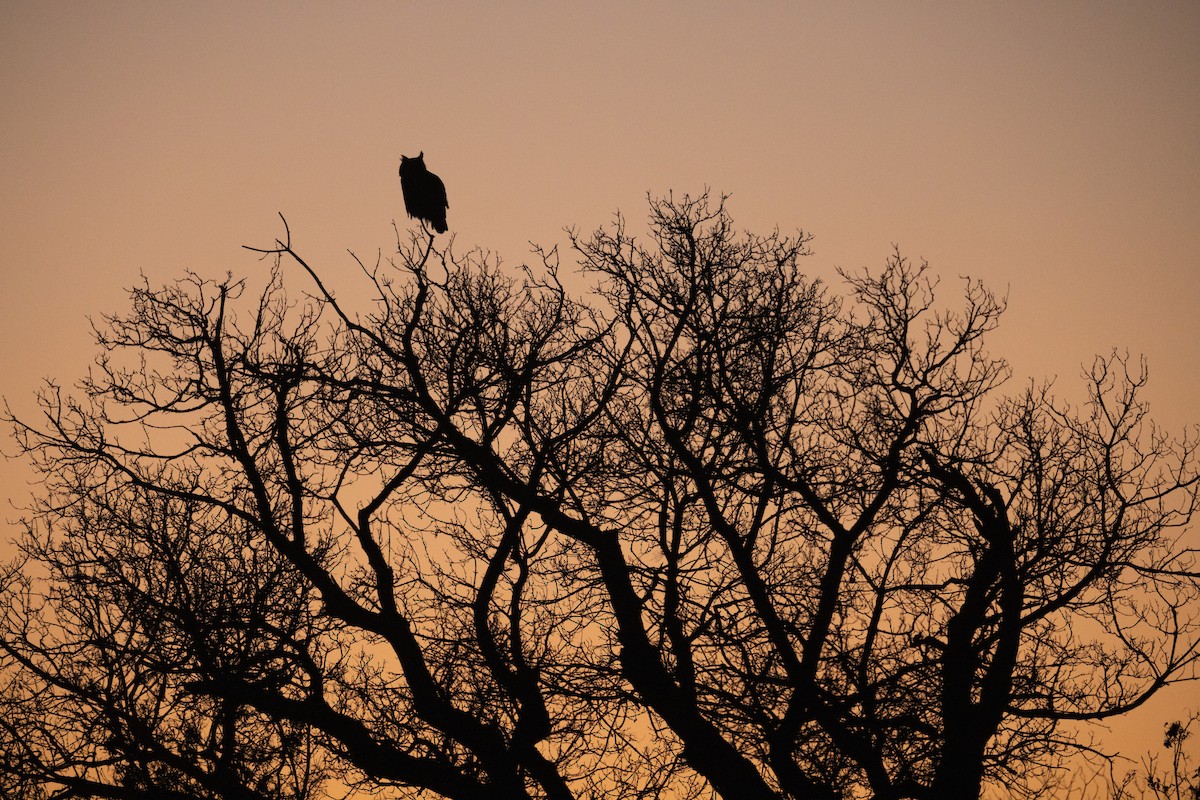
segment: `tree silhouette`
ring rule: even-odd
[[[1157,758],[1149,754],[1143,761],[1144,778],[1148,792],[1152,792],[1155,800],[1200,800],[1200,764],[1194,763],[1186,748],[1186,743],[1193,732],[1190,727],[1200,718],[1200,713],[1193,712],[1188,719],[1169,723],[1164,726],[1163,747],[1168,753],[1170,763],[1161,767]]]
[[[378,299],[364,312],[344,307],[286,237],[263,251],[276,261],[270,284],[249,303],[243,281],[187,279],[160,289],[136,288],[130,312],[98,327],[101,357],[77,399],[48,388],[41,423],[11,420],[45,480],[45,496],[29,519],[24,558],[5,578],[2,784],[16,797],[318,797],[344,785],[396,796],[494,797],[975,798],[990,785],[1030,795],[1073,748],[1074,724],[1125,713],[1168,684],[1195,677],[1200,645],[1197,566],[1179,538],[1197,503],[1196,438],[1170,439],[1146,420],[1144,370],[1118,354],[1097,360],[1085,375],[1089,401],[1072,408],[1042,385],[1001,396],[1008,368],[983,348],[1005,305],[976,281],[966,281],[958,309],[937,305],[930,271],[894,254],[879,272],[844,273],[844,294],[803,274],[808,236],[738,234],[723,204],[704,197],[651,200],[648,238],[635,240],[622,221],[570,242],[593,291],[574,297],[562,285],[556,251],[540,251],[538,266],[508,273],[482,253],[435,250],[433,234],[411,236],[394,259],[360,267]],[[297,305],[283,291],[288,270],[312,296]]]

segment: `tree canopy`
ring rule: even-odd
[[[554,250],[519,271],[414,232],[392,257],[359,267],[376,300],[364,309],[344,306],[287,236],[262,251],[274,265],[265,290],[248,294],[246,281],[188,276],[168,286],[134,288],[129,309],[96,325],[101,356],[75,394],[47,387],[41,421],[8,418],[44,480],[16,561],[2,574],[0,788],[8,797],[321,798],[348,786],[383,796],[469,798],[969,798],[995,787],[1032,796],[1077,745],[1078,724],[1125,713],[1171,683],[1195,678],[1200,651],[1200,573],[1183,537],[1198,502],[1197,433],[1170,437],[1147,419],[1144,365],[1115,352],[1085,369],[1086,403],[1069,405],[1046,384],[1003,389],[1010,370],[984,347],[1006,304],[979,282],[966,279],[949,305],[930,269],[894,253],[878,271],[845,272],[839,287],[806,276],[809,236],[738,232],[721,199],[651,199],[648,234],[634,238],[621,218],[589,235],[570,233],[575,266],[568,282]]]

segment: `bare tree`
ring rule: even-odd
[[[291,638],[317,629],[305,607],[305,590],[280,558],[253,545],[247,529],[214,510],[155,491],[127,486],[111,493],[96,486],[61,507],[44,506],[40,523],[25,539],[25,555],[7,572],[3,652],[8,682],[0,702],[1,787],[5,797],[226,798],[311,798],[322,776],[317,743],[306,726],[257,713],[232,699],[192,692],[188,683],[217,674],[235,674],[263,689],[284,686],[298,669],[284,651]],[[59,461],[65,480],[86,481],[84,463]]]
[[[1187,719],[1174,721],[1164,726],[1163,748],[1168,752],[1168,764],[1160,766],[1160,759],[1150,754],[1142,761],[1147,788],[1157,800],[1200,800],[1200,768],[1186,743],[1193,733],[1192,726],[1200,717],[1200,713],[1193,712]]]
[[[241,282],[198,280],[134,292],[133,311],[100,325],[101,360],[78,401],[47,391],[42,424],[13,420],[23,449],[37,459],[48,486],[26,537],[28,563],[49,571],[44,582],[8,577],[12,606],[2,638],[10,707],[40,710],[7,718],[3,779],[29,789],[115,797],[315,794],[323,785],[450,797],[964,798],[1001,785],[1031,794],[1074,746],[1074,725],[1127,712],[1170,683],[1195,678],[1200,644],[1195,558],[1179,539],[1197,505],[1196,436],[1173,440],[1148,423],[1141,395],[1146,370],[1115,353],[1087,371],[1088,403],[1075,409],[1038,385],[1001,397],[1007,367],[983,348],[1005,305],[976,281],[966,281],[958,309],[937,305],[930,271],[894,254],[879,272],[846,274],[844,295],[803,274],[808,236],[738,234],[723,205],[704,197],[652,201],[648,239],[632,238],[623,220],[571,243],[593,293],[573,298],[562,285],[556,251],[540,252],[540,265],[510,274],[479,251],[461,256],[414,235],[390,261],[360,266],[378,300],[364,313],[343,306],[287,238],[261,251],[277,261],[273,280],[247,309]],[[290,305],[280,275],[297,269],[313,297]],[[50,738],[60,716],[77,743],[60,753]]]
[[[1072,776],[1065,797],[1081,800],[1200,800],[1200,764],[1196,757],[1194,742],[1190,743],[1194,725],[1200,717],[1200,712],[1192,711],[1185,718],[1164,724],[1161,745],[1148,749],[1137,762],[1128,756],[1104,758],[1098,766],[1094,757]],[[1159,749],[1166,751],[1165,759]]]

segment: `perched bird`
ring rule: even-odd
[[[428,222],[437,233],[444,233],[447,229],[446,212],[448,205],[445,187],[440,178],[425,167],[422,150],[417,157],[402,156],[399,173],[406,210],[409,216]]]

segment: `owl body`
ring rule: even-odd
[[[440,178],[426,168],[422,152],[416,157],[402,156],[399,173],[406,210],[409,216],[429,223],[436,232],[443,233],[448,229],[446,215],[448,204],[445,187]]]

